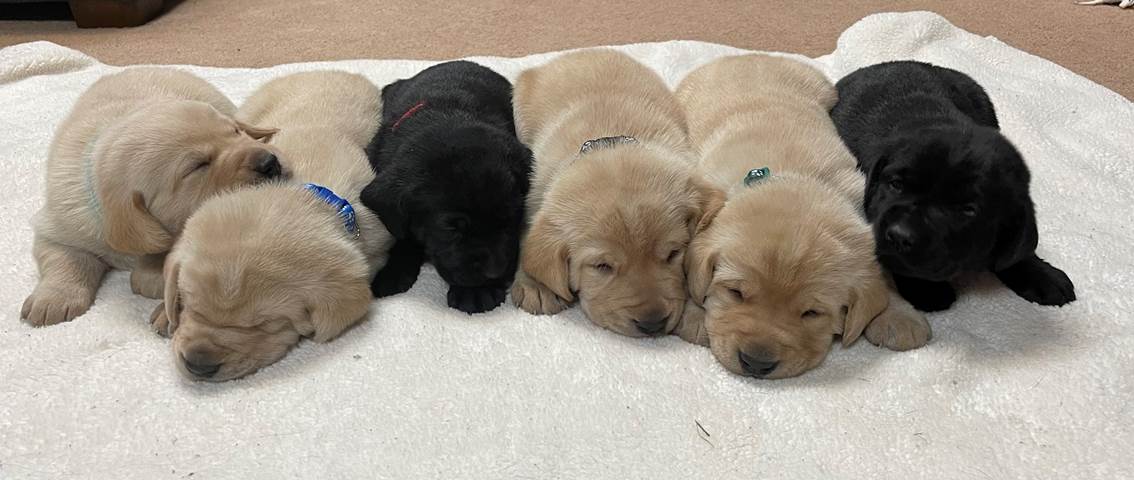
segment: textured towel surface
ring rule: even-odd
[[[509,305],[471,318],[444,306],[444,283],[428,268],[411,292],[374,302],[369,320],[330,344],[304,343],[281,362],[243,380],[217,385],[187,384],[174,372],[168,342],[150,332],[145,320],[156,302],[131,295],[126,273],[111,273],[90,312],[67,324],[34,330],[18,321],[19,306],[35,284],[30,221],[41,202],[43,167],[51,135],[80,93],[100,76],[117,70],[74,51],[43,42],[0,49],[0,167],[3,171],[0,241],[6,272],[0,283],[0,478],[637,478],[1134,478],[1134,319],[1130,315],[1134,244],[1129,215],[1134,189],[1134,106],[1120,96],[1060,67],[990,39],[967,34],[930,13],[869,16],[845,32],[835,52],[816,61],[834,78],[879,60],[918,59],[965,71],[988,88],[1006,134],[1019,147],[1032,169],[1043,257],[1066,270],[1076,284],[1079,301],[1063,309],[1039,307],[1020,300],[988,274],[966,279],[953,309],[930,315],[935,337],[926,348],[906,353],[888,352],[861,341],[846,350],[836,346],[822,367],[795,380],[759,381],[732,376],[717,365],[707,350],[670,338],[651,340],[626,339],[593,327],[576,308],[552,317],[532,317]],[[332,68],[359,72],[380,85],[411,75],[428,64],[408,61],[352,61],[290,65],[260,70],[189,67],[239,102],[269,78],[293,71]],[[737,49],[704,43],[670,42],[623,47],[675,85],[691,68]],[[540,55],[518,59],[477,58],[509,77],[551,57]]]

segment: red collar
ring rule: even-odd
[[[426,101],[422,100],[414,105],[404,113],[401,116],[393,125],[391,128],[392,132],[397,130],[400,124],[426,106]]]

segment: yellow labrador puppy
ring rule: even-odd
[[[320,342],[330,340],[366,316],[371,299],[370,280],[385,261],[392,239],[377,217],[359,203],[359,193],[374,177],[363,148],[377,129],[380,110],[380,90],[363,77],[345,72],[324,71],[293,74],[270,81],[253,94],[236,115],[247,122],[270,122],[281,127],[270,143],[289,159],[298,183],[271,183],[219,196],[203,205],[187,222],[183,234],[166,260],[164,303],[150,318],[158,332],[172,336],[172,347],[179,372],[194,380],[224,381],[244,376],[283,357],[304,336]]]
[[[722,194],[708,187],[694,173],[683,114],[674,97],[657,74],[624,54],[612,50],[598,49],[565,54],[543,66],[523,72],[516,81],[514,99],[516,122],[520,140],[532,147],[535,165],[527,209],[531,225],[521,245],[521,266],[512,289],[513,300],[520,308],[535,314],[553,314],[578,299],[591,322],[627,336],[661,335],[671,332],[681,316],[686,297],[682,261],[694,229],[704,215],[723,200]]]
[[[688,340],[708,345],[720,363],[734,373],[765,378],[791,377],[816,367],[826,355],[834,335],[841,335],[844,347],[864,333],[874,343],[899,351],[925,345],[931,332],[925,318],[891,291],[877,261],[871,228],[860,213],[865,182],[827,115],[836,100],[836,90],[818,70],[794,60],[758,54],[719,59],[688,74],[676,92],[689,120],[691,141],[701,154],[700,169],[715,186],[728,191],[727,203],[712,220],[703,222],[686,258],[690,299],[705,309],[703,319],[692,309],[677,332]]]
[[[130,269],[132,291],[155,299],[161,296],[162,255],[169,250],[187,218],[205,199],[234,186],[253,183],[285,174],[274,149],[262,143],[276,130],[251,126],[232,119],[236,107],[208,82],[180,70],[157,68],[133,68],[101,78],[82,95],[55,135],[47,163],[45,202],[36,219],[33,251],[40,275],[39,283],[23,305],[20,317],[37,327],[71,320],[89,308],[108,268]]]

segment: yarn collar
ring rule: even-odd
[[[393,124],[391,128],[391,132],[396,131],[401,124],[406,120],[421,110],[426,107],[426,100],[421,100],[414,105],[401,115],[401,117]]]
[[[335,208],[337,214],[342,220],[346,230],[357,238],[361,235],[357,223],[357,218],[353,207],[349,201],[337,195],[330,189],[326,187],[312,183],[304,183],[303,188],[311,192],[317,198],[328,204]]]
[[[748,171],[743,179],[743,186],[750,187],[767,179],[772,175],[769,167],[760,167]]]
[[[612,148],[620,145],[629,144],[635,144],[639,142],[633,136],[609,136],[588,140],[582,144],[578,154],[581,156],[595,150],[607,148]]]

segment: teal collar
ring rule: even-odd
[[[760,167],[748,171],[743,180],[743,186],[750,187],[767,179],[772,175],[768,167]]]
[[[319,199],[335,208],[337,214],[342,220],[347,231],[352,234],[357,238],[361,235],[357,223],[357,219],[354,208],[349,201],[337,195],[330,189],[326,187],[312,183],[305,183],[303,187]]]

